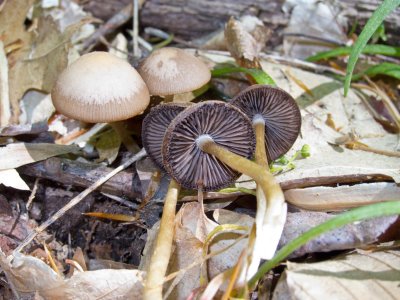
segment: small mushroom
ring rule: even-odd
[[[242,110],[252,121],[257,136],[258,128],[263,127],[260,133],[264,132],[266,153],[269,161],[274,160],[286,153],[292,146],[299,134],[301,125],[301,116],[299,108],[292,96],[282,89],[265,85],[253,85],[239,93],[232,99],[231,104]]]
[[[169,47],[165,47],[155,51],[142,61],[138,68],[138,71],[146,83],[149,89],[151,95],[165,96],[165,102],[172,102],[174,95],[193,91],[205,85],[211,79],[211,73],[205,64],[199,59],[185,51],[178,48]]]
[[[286,92],[281,89],[265,85],[254,85],[237,94],[230,103],[236,106],[242,110],[251,120],[256,136],[256,147],[255,158],[257,163],[269,173],[269,168],[268,161],[275,160],[289,150],[297,138],[300,130],[301,122],[301,116],[300,111],[294,99]],[[287,210],[287,206],[282,195],[282,191],[279,184],[275,180],[270,182],[276,189],[279,193],[269,195],[262,192],[261,187],[257,184],[257,211],[255,220],[256,228],[256,238],[254,244],[254,250],[253,254],[254,262],[250,267],[250,274],[253,269],[258,267],[258,258],[269,259],[273,256],[280,239],[286,219]],[[268,239],[262,238],[268,235]]]
[[[122,140],[126,146],[135,152],[136,149],[132,149],[132,142],[130,137],[123,128],[121,123],[115,121],[125,120],[142,113],[149,104],[150,98],[148,88],[138,73],[129,63],[106,52],[93,52],[82,56],[63,71],[59,76],[51,93],[53,104],[59,112],[69,117],[82,121],[91,123],[104,122],[111,122],[112,127],[120,134]]]
[[[169,185],[167,193],[165,197],[163,210],[158,233],[154,248],[147,271],[147,276],[143,293],[144,299],[162,299],[162,288],[170,257],[172,251],[172,247],[174,232],[174,223],[176,207],[180,186],[176,181],[172,179]],[[142,140],[144,148],[150,157],[160,169],[165,170],[162,161],[162,155],[161,151],[164,135],[168,126],[174,118],[188,106],[188,104],[166,103],[152,108],[143,121],[142,130]]]

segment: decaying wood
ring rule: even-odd
[[[72,185],[87,188],[97,180],[109,173],[112,169],[102,165],[85,163],[54,157],[43,161],[23,166],[17,170],[22,174],[30,176],[48,179],[67,185]],[[99,191],[109,194],[134,199],[142,198],[140,181],[136,173],[131,170],[118,173],[99,188]]]
[[[369,183],[350,186],[328,187],[314,187],[302,189],[292,189],[285,192],[285,198],[289,203],[301,208],[309,210],[330,211],[336,211],[384,201],[392,201],[399,200],[400,188],[395,183],[385,182],[381,182],[377,183]]]
[[[247,14],[256,16],[262,20],[267,26],[273,30],[287,24],[291,14],[285,14],[282,8],[285,1],[242,0],[236,1],[225,0],[217,1],[208,0],[202,1],[196,1],[184,0],[180,1],[156,0],[147,0],[144,5],[141,11],[141,21],[144,26],[151,26],[163,29],[167,31],[188,39],[193,39],[223,28],[223,26],[228,20],[230,16],[239,17]],[[362,26],[381,2],[380,0],[365,0],[361,1],[345,0],[338,0],[333,4],[339,6],[341,10],[341,15],[347,17],[349,21],[348,24],[352,24],[357,21]],[[400,40],[400,33],[398,29],[400,25],[400,10],[399,8],[385,20],[385,28],[388,34],[388,42],[398,44]],[[279,39],[278,35],[274,34],[273,39]]]

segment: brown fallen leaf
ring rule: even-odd
[[[13,112],[13,123],[17,123],[20,112],[19,101],[28,90],[34,89],[50,93],[52,87],[59,73],[67,66],[68,60],[68,53],[70,45],[70,40],[74,32],[75,32],[88,21],[81,21],[66,28],[64,32],[60,32],[57,25],[50,16],[46,17],[40,17],[31,21],[38,27],[30,29],[26,29],[24,23],[28,12],[31,8],[34,2],[33,0],[27,1],[7,1],[0,12],[0,35],[4,41],[5,46],[17,41],[21,41],[21,47],[10,53],[8,57],[9,69],[9,91],[11,107]]]
[[[399,299],[400,291],[399,279],[400,277],[400,251],[396,250],[390,250],[360,254],[360,253],[339,257],[332,260],[315,263],[287,263],[287,268],[277,286],[273,296],[273,300],[290,299],[296,300],[305,299],[361,299],[365,300],[370,299]]]
[[[233,58],[237,61],[240,66],[248,68],[260,68],[258,57],[260,51],[263,45],[258,44],[254,37],[250,33],[246,31],[243,25],[240,21],[236,20],[232,17],[231,17],[226,25],[225,30],[225,38],[227,47]]]

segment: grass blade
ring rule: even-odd
[[[223,67],[217,68],[211,71],[213,77],[218,77],[229,74],[233,73],[237,73],[241,72],[249,75],[255,80],[257,84],[264,84],[276,86],[276,84],[272,78],[272,77],[262,70],[260,69],[251,69],[240,67],[232,66],[228,66],[230,67]]]
[[[366,219],[385,216],[400,214],[400,201],[389,201],[356,208],[341,214],[313,228],[303,234],[290,242],[278,251],[272,259],[263,263],[255,275],[250,280],[248,283],[250,288],[254,286],[259,279],[270,270],[291,254],[295,250],[314,238],[326,232],[354,222]]]
[[[388,56],[396,57],[400,57],[400,47],[389,46],[389,45],[376,44],[374,45],[367,45],[363,48],[361,53],[366,54],[378,54]],[[306,60],[311,62],[315,62],[320,60],[327,59],[334,57],[349,55],[354,47],[339,47],[328,51],[320,52],[314,55],[307,58]]]
[[[350,86],[352,74],[359,56],[363,49],[366,45],[368,41],[383,21],[396,7],[400,5],[400,0],[384,0],[382,3],[372,15],[366,24],[357,40],[353,46],[352,49],[346,71],[346,76],[344,88],[344,95],[346,96],[348,92]]]
[[[383,63],[376,65],[372,66],[360,73],[356,74],[353,76],[353,80],[357,80],[362,78],[363,75],[366,75],[370,77],[373,77],[377,75],[384,75],[392,77],[400,80],[400,65],[395,64],[391,63]]]

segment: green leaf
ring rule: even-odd
[[[383,63],[381,64],[375,65],[371,67],[370,67],[364,71],[353,76],[353,80],[357,80],[361,78],[362,78],[363,75],[366,75],[370,77],[373,77],[377,75],[384,75],[392,77],[400,80],[400,65],[395,64],[391,63]]]
[[[227,67],[222,67],[214,69],[211,73],[213,77],[218,77],[229,74],[233,73],[237,73],[241,72],[249,75],[255,80],[257,84],[264,84],[269,85],[276,86],[276,84],[272,78],[272,77],[262,70],[258,69],[251,69],[240,67],[232,66],[234,67],[231,66]]]
[[[352,74],[359,56],[363,49],[366,45],[368,41],[383,21],[396,7],[400,5],[400,0],[384,0],[382,3],[372,15],[366,24],[357,40],[353,46],[352,49],[346,71],[346,77],[344,87],[344,95],[346,96],[348,92],[350,86]]]
[[[324,233],[338,228],[348,224],[366,219],[385,216],[400,214],[400,201],[388,201],[357,208],[341,214],[309,230],[287,244],[278,251],[272,259],[262,264],[255,275],[250,279],[248,283],[250,287],[253,287],[258,280],[265,274],[287,257],[294,251],[316,237]]]
[[[362,50],[362,54],[378,54],[387,56],[400,57],[400,47],[395,47],[387,45],[378,44],[374,45],[366,45]],[[320,52],[314,55],[307,58],[307,61],[313,62],[334,57],[349,55],[354,47],[340,47],[329,51]]]

